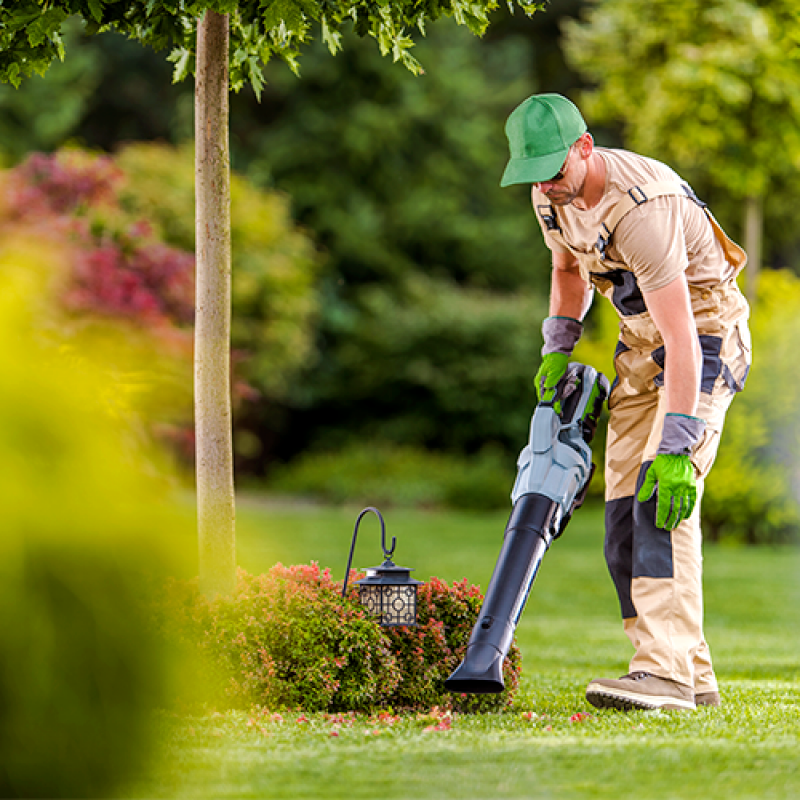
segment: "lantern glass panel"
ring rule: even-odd
[[[360,584],[359,589],[359,598],[361,605],[365,607],[369,614],[376,616],[381,616],[382,611],[381,604],[381,585]]]
[[[385,626],[411,626],[416,625],[416,608],[417,590],[416,585],[385,585],[382,588],[383,592],[382,603],[382,615],[381,624]]]

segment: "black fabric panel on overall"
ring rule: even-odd
[[[633,531],[632,578],[642,577],[655,578],[674,578],[671,531],[656,526],[657,490],[648,501],[641,503],[634,498],[633,511]],[[645,474],[653,461],[642,463],[637,481],[636,490],[637,495],[643,485]]]
[[[724,371],[729,374],[731,370],[724,366],[720,356],[723,340],[719,337],[708,335],[699,335],[699,339],[703,358],[700,391],[706,394],[711,394],[718,376]],[[666,353],[664,346],[660,346],[651,353],[651,359],[663,370],[652,379],[657,387],[664,387],[664,372]],[[724,377],[727,383],[727,373]]]
[[[741,382],[737,382],[733,374],[727,364],[722,364],[722,376],[732,393],[736,394],[737,393],[743,391],[750,371],[750,366],[748,365],[745,369]]]
[[[641,314],[647,311],[644,299],[635,276],[630,270],[619,269],[597,274],[597,278],[609,280],[614,286],[612,293],[612,303],[622,316],[631,316]]]
[[[666,355],[665,346],[660,346],[651,353],[651,358],[662,371],[653,378],[654,384],[659,387],[664,387],[664,372]]]
[[[626,497],[605,502],[605,525],[606,533],[604,547],[605,559],[619,598],[621,613],[624,620],[637,616],[631,596],[633,537],[633,497]]]
[[[707,394],[711,394],[717,379],[721,372],[723,365],[721,357],[721,350],[723,342],[721,337],[706,335],[700,335],[699,338],[703,356],[703,362],[701,384],[701,392]]]
[[[616,359],[622,354],[630,350],[630,349],[623,341],[619,340],[618,341],[615,348],[613,359],[615,364],[615,372],[616,374]],[[615,375],[609,391],[609,395],[612,393],[619,383],[618,375]]]

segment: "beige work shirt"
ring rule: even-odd
[[[572,252],[578,257],[583,278],[590,282],[590,275],[621,265],[632,272],[641,291],[648,292],[663,288],[684,272],[690,285],[701,287],[715,287],[727,282],[736,274],[736,267],[729,262],[704,210],[688,196],[666,196],[653,198],[628,212],[618,224],[606,253],[607,261],[600,261],[594,248],[603,223],[617,204],[632,187],[660,181],[684,182],[673,170],[661,162],[624,150],[597,147],[595,151],[602,159],[607,169],[604,196],[594,208],[583,210],[571,205],[556,207],[534,185],[532,193],[534,207],[554,208],[561,234],[548,231],[540,213],[536,214],[548,248],[555,252]]]

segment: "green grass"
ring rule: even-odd
[[[590,678],[626,673],[631,650],[620,628],[616,597],[602,558],[602,511],[584,508],[547,555],[517,633],[523,656],[523,682],[513,712],[501,715],[456,716],[442,724],[438,718],[413,716],[392,720],[288,714],[281,718],[233,713],[197,719],[161,718],[159,758],[151,771],[122,794],[137,797],[336,798],[688,798],[796,798],[800,790],[800,551],[789,549],[705,548],[706,628],[721,685],[723,707],[690,713],[598,712],[586,703],[582,691]],[[237,525],[239,561],[249,571],[262,572],[276,562],[299,563],[315,560],[342,577],[357,510],[283,505],[253,497],[240,500]],[[469,579],[485,588],[498,552],[507,515],[390,510],[385,514],[388,536],[397,536],[396,563],[415,567],[417,578]],[[378,522],[370,515],[362,523],[354,565],[361,567],[381,563]]]

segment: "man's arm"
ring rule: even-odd
[[[657,290],[643,294],[646,305],[663,339],[666,353],[665,374],[666,413],[694,416],[697,409],[702,367],[702,355],[685,275],[681,274],[677,279]]]
[[[703,433],[705,422],[695,417],[698,403],[702,365],[702,353],[692,310],[685,274],[681,273],[679,277],[660,289],[643,293],[646,305],[663,339],[666,353],[664,390],[666,397],[666,414],[658,451],[644,476],[637,498],[640,503],[646,503],[657,492],[655,515],[655,526],[672,530],[691,515],[695,507],[697,498],[695,471],[690,455]]]
[[[578,261],[573,254],[554,251],[550,303],[550,316],[544,320],[542,327],[543,338],[542,361],[535,378],[535,383],[540,401],[549,401],[553,399],[557,385],[565,373],[571,353],[583,330],[581,321],[591,302],[592,290],[580,276]]]
[[[583,279],[580,274],[578,259],[570,252],[552,252],[552,258],[553,268],[551,281],[550,316],[570,317],[580,321],[583,317],[591,304],[592,298],[592,288]]]

